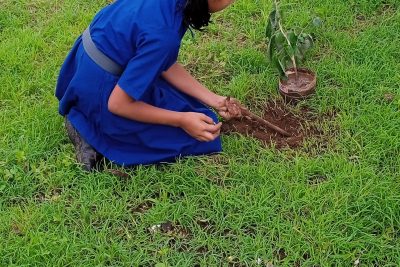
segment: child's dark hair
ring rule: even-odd
[[[184,22],[188,28],[189,27],[198,30],[202,31],[201,30],[210,23],[211,14],[209,13],[208,0],[187,0],[184,10]]]

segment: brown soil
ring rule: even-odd
[[[310,90],[310,84],[312,84],[314,79],[314,75],[313,77],[310,73],[302,72],[298,72],[296,78],[296,74],[294,72],[294,71],[289,73],[288,75],[288,79],[282,81],[282,90],[284,93],[297,92],[301,94],[305,93],[305,92]]]
[[[251,112],[244,106],[238,101],[229,97],[225,99],[226,103],[227,111],[230,114],[231,118],[246,118],[250,120],[254,121],[254,123],[258,123],[259,127],[266,127],[273,130],[278,133],[279,133],[284,136],[289,137],[291,136],[291,134],[278,126],[263,118],[262,118],[255,114]]]
[[[263,125],[247,116],[239,119],[232,119],[223,123],[222,128],[222,133],[228,134],[233,133],[238,133],[247,136],[253,137],[261,141],[267,145],[274,143],[277,148],[289,147],[294,148],[302,145],[304,139],[310,136],[319,134],[319,131],[314,127],[310,126],[316,119],[307,108],[303,108],[298,115],[291,113],[282,102],[270,102],[267,103],[262,117],[266,120],[288,132],[291,136],[287,137],[280,134],[270,128]]]

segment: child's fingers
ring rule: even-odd
[[[213,119],[208,116],[204,114],[203,114],[201,118],[202,118],[203,121],[209,124],[214,124],[214,123]]]
[[[221,121],[220,123],[214,125],[208,124],[205,129],[206,129],[206,131],[213,133],[218,131],[218,129],[219,131],[222,125]]]
[[[213,131],[206,131],[201,135],[208,141],[212,141],[214,140],[220,135],[221,127],[222,124],[220,123],[216,125],[214,125],[218,127]]]
[[[231,118],[231,114],[228,112],[219,112],[219,115],[225,119],[229,120]]]
[[[214,135],[212,133],[205,131],[204,133],[203,131],[202,137],[207,141],[211,141],[215,139]]]
[[[213,133],[213,139],[214,137],[213,141],[214,140],[219,136],[220,136],[220,134],[221,130],[216,131],[218,132]]]

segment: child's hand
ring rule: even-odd
[[[228,120],[242,116],[241,108],[243,107],[239,101],[233,98],[227,97],[229,98],[223,97],[218,103],[218,104],[215,108],[221,117],[222,117],[226,120]]]
[[[207,142],[215,140],[219,136],[222,123],[215,124],[212,118],[209,117],[202,113],[188,112],[183,114],[181,121],[181,128],[190,135],[194,138],[200,141]]]

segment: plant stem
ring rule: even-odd
[[[281,25],[280,14],[279,16],[279,18],[278,22],[279,28],[281,32],[285,38],[289,46],[290,48],[291,46],[290,40],[289,40],[287,35],[283,28],[282,23]],[[296,62],[294,54],[293,56],[292,54],[291,59],[295,73],[296,81],[298,78],[297,66]],[[279,13],[278,5],[278,1],[276,0],[274,0],[276,11],[278,15]]]

